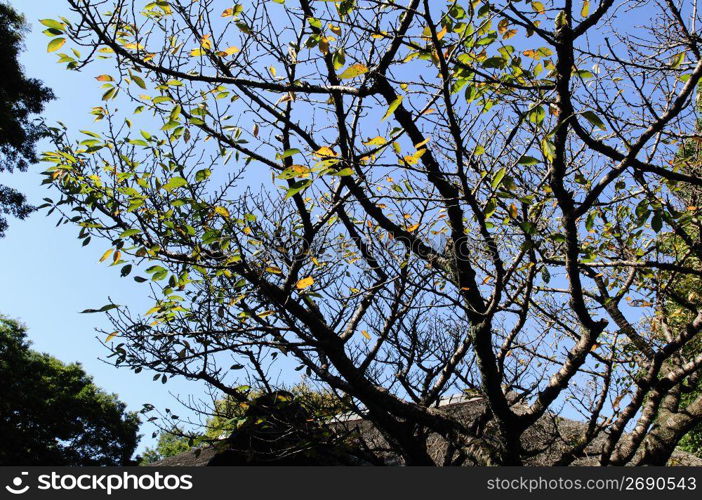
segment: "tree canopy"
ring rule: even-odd
[[[677,192],[702,185],[677,154],[682,143],[698,140],[695,91],[702,76],[702,51],[694,27],[702,21],[694,2],[613,0],[375,1],[250,0],[225,8],[216,0],[127,1],[67,0],[71,11],[61,18],[44,20],[51,50],[68,69],[113,66],[95,77],[105,92],[91,112],[102,125],[91,131],[54,130],[56,150],[45,153],[47,182],[62,193],[47,205],[80,226],[80,239],[108,243],[102,260],[152,290],[154,303],[149,311],[132,311],[111,303],[92,311],[108,311],[115,329],[106,333],[116,365],[152,372],[164,382],[175,376],[201,380],[235,400],[246,400],[241,381],[272,392],[274,374],[301,372],[351,401],[379,430],[406,464],[520,463],[536,450],[521,437],[541,419],[554,415],[579,416],[588,425],[553,464],[570,464],[588,450],[604,465],[665,463],[692,423],[702,421],[702,397],[684,397],[699,380],[702,357],[694,348],[702,328],[701,303],[674,292],[678,279],[701,276],[700,206],[686,204]],[[485,416],[465,423],[435,409],[443,394],[465,390],[481,394],[487,402]],[[433,432],[452,444],[445,456],[431,456],[426,443]],[[485,433],[486,418],[496,424],[496,432]]]
[[[130,464],[139,439],[138,435],[139,421],[137,415],[126,411],[125,404],[98,388],[78,364],[65,364],[53,357],[30,349],[25,328],[17,322],[0,316],[0,409],[0,465],[98,466]]]
[[[18,60],[21,51],[24,32],[26,28],[24,18],[8,5],[0,2],[0,45],[4,48],[0,54],[0,71],[2,75],[0,82],[0,172],[18,170],[25,171],[29,164],[36,161],[35,145],[45,132],[44,126],[34,120],[34,116],[42,112],[46,103],[53,98],[53,93],[39,81],[26,76]],[[0,184],[0,238],[7,228],[7,221],[1,214],[8,214],[21,218],[26,217],[32,210],[24,195],[12,188]]]

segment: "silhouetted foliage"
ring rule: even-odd
[[[341,465],[349,463],[348,454],[344,453],[343,446],[339,440],[335,438],[330,429],[317,419],[301,398],[288,391],[275,391],[255,396],[246,404],[243,415],[235,421],[235,428],[223,444],[219,453],[212,458],[208,465],[215,466],[270,465]]]
[[[245,465],[274,463],[278,465],[301,465],[305,463],[327,463],[337,461],[343,456],[350,456],[339,443],[339,436],[332,435],[326,425],[335,416],[349,411],[348,403],[338,398],[331,392],[316,390],[301,382],[287,390],[254,390],[245,386],[240,387],[242,399],[227,397],[217,400],[203,429],[187,432],[177,426],[161,430],[155,447],[147,449],[141,457],[140,464],[148,464],[175,456],[194,448],[215,444],[220,454],[216,457],[214,465]]]
[[[126,413],[124,404],[113,395],[105,393],[95,385],[79,364],[65,364],[54,357],[31,350],[26,339],[26,329],[17,322],[0,316],[0,436],[0,465],[37,465],[98,466],[129,464],[139,438],[137,434],[139,421],[135,413]]]
[[[26,28],[24,18],[9,6],[0,3],[0,45],[3,49],[0,53],[0,117],[0,172],[18,170],[25,171],[30,163],[36,161],[35,146],[38,140],[44,136],[45,128],[31,117],[43,111],[45,103],[53,98],[53,93],[38,80],[27,77],[18,61],[19,54],[22,49],[23,34]],[[10,214],[22,219],[28,215],[32,210],[24,195],[9,187],[0,185],[0,238],[7,228],[7,221],[2,214]]]

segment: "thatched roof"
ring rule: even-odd
[[[529,456],[524,459],[524,464],[531,466],[551,465],[582,438],[587,427],[586,423],[560,417],[552,414],[546,414],[523,434],[523,446]],[[335,418],[330,425],[335,432],[356,435],[363,442],[363,446],[371,450],[388,465],[403,465],[402,459],[390,449],[386,440],[373,424],[356,414],[344,414]],[[485,399],[478,397],[469,397],[461,395],[443,399],[439,405],[441,410],[465,422],[473,422],[484,413],[486,406]],[[208,446],[166,458],[150,465],[161,466],[207,466],[218,452],[215,446]],[[598,464],[598,456],[607,436],[601,434],[594,439],[571,464],[577,466],[593,466]],[[695,466],[702,466],[702,459],[677,449],[668,465]],[[437,460],[446,452],[446,442],[439,435],[429,435],[429,453]],[[485,435],[490,435],[489,428],[493,423],[487,422]]]

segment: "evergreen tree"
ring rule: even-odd
[[[15,321],[0,316],[0,438],[0,465],[104,466],[129,464],[139,439],[138,432],[139,421],[136,414],[125,411],[125,404],[96,386],[79,364],[65,364],[53,357],[30,349],[25,328]]]
[[[38,140],[44,136],[45,130],[41,123],[31,118],[43,111],[45,103],[53,98],[53,93],[39,81],[33,78],[28,78],[18,60],[22,45],[26,25],[23,17],[8,5],[0,3],[0,45],[4,48],[0,53],[0,71],[2,75],[0,82],[0,172],[17,170],[24,171],[36,160],[35,147]],[[0,238],[7,228],[7,221],[3,214],[16,216],[21,219],[26,217],[33,209],[28,203],[25,196],[16,190],[0,184]]]

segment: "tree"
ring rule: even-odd
[[[150,464],[156,462],[165,458],[175,456],[187,451],[192,448],[187,437],[169,432],[159,432],[158,439],[155,447],[146,449],[141,458],[140,464]]]
[[[200,380],[238,401],[240,378],[268,391],[270,374],[297,369],[352,402],[379,430],[406,464],[519,463],[535,451],[524,437],[543,417],[581,415],[586,429],[553,464],[569,464],[586,450],[605,465],[666,463],[688,423],[702,421],[702,398],[696,397],[682,408],[671,397],[698,378],[702,357],[690,349],[702,328],[702,309],[655,279],[664,271],[674,277],[700,275],[699,207],[684,207],[672,193],[702,181],[670,162],[683,140],[697,137],[694,95],[702,74],[695,2],[585,2],[453,1],[245,2],[220,11],[212,0],[136,3],[67,0],[75,20],[52,21],[50,51],[67,41],[88,55],[60,54],[69,69],[84,68],[97,58],[114,60],[114,72],[96,77],[104,86],[103,102],[92,113],[106,125],[75,140],[72,132],[57,128],[46,179],[62,194],[50,205],[81,226],[80,238],[112,242],[102,259],[154,290],[154,307],[142,314],[107,303],[117,336],[109,336],[116,365],[151,370],[165,382],[174,375]],[[434,408],[443,394],[460,390],[478,391],[487,400],[486,415],[466,423]],[[650,328],[652,317],[664,316],[671,303],[690,312],[678,329]],[[431,434],[447,439],[450,453],[432,457],[427,443]],[[680,245],[671,254],[661,243],[662,234],[676,234]],[[115,110],[135,106],[127,119]],[[493,421],[489,432],[478,422]]]
[[[664,427],[683,436],[680,442],[680,448],[702,457],[702,423],[685,417],[685,408],[702,394],[702,386],[699,372],[692,375],[680,391],[674,392],[668,397],[667,407],[677,410],[672,412],[668,411],[661,412],[656,420],[668,423]],[[667,301],[666,307],[659,311],[652,326],[660,331],[659,324],[669,331],[673,330],[679,333],[691,319],[690,305],[698,304],[701,299],[699,293],[702,283],[698,275],[679,275],[663,271],[655,280],[659,283],[663,283],[677,299]],[[684,139],[674,161],[681,171],[700,178],[702,165],[699,138]],[[672,194],[686,210],[694,210],[702,201],[702,192],[698,186],[684,185],[679,187]],[[679,235],[667,234],[662,236],[660,248],[674,257],[685,248],[685,242],[681,240]],[[699,355],[702,351],[702,344],[698,338],[686,345],[686,357]],[[700,227],[697,220],[691,219],[686,222],[686,232],[693,234],[696,240],[700,235]],[[689,255],[687,261],[695,261],[693,266],[700,266],[699,262],[695,256]],[[698,120],[696,128],[698,135],[702,128],[702,120]],[[687,308],[678,304],[682,303],[688,304]],[[698,113],[700,95],[698,95]]]
[[[0,2],[0,43],[3,48],[0,58],[0,67],[3,77],[0,81],[0,172],[17,170],[26,171],[29,164],[36,161],[35,145],[39,139],[45,136],[45,127],[33,120],[32,116],[42,112],[45,104],[53,98],[53,93],[37,80],[26,76],[18,60],[22,45],[23,35],[26,28],[24,18],[8,5]],[[7,221],[1,214],[11,214],[23,220],[34,209],[27,203],[25,195],[9,187],[0,185],[0,238],[7,228]]]
[[[95,386],[91,379],[78,364],[65,364],[53,357],[33,351],[26,339],[26,329],[14,320],[0,317],[0,378],[3,382],[0,400],[0,439],[3,445],[0,451],[0,465],[99,466],[129,464],[139,439],[138,435],[139,419],[135,413],[126,412],[124,403]]]

